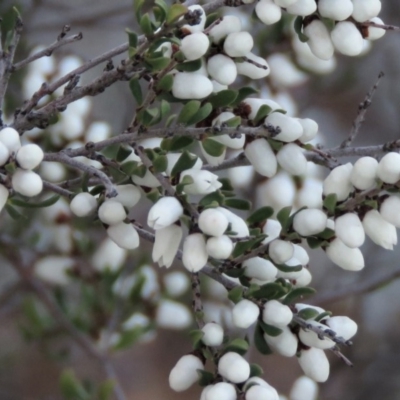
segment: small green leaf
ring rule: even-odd
[[[241,355],[245,355],[249,348],[249,343],[245,340],[240,338],[236,338],[229,342],[226,346],[224,350],[224,352],[231,352],[229,351],[235,352]]]
[[[242,121],[240,116],[235,116],[235,117],[228,119],[230,120],[224,121],[222,125],[227,127],[230,128],[236,128],[240,126]]]
[[[173,85],[173,76],[171,75],[165,75],[156,85],[156,89],[159,91],[165,91],[167,92],[171,90]]]
[[[190,119],[195,115],[200,108],[201,104],[201,102],[197,100],[192,100],[187,103],[184,106],[179,114],[177,122],[181,124],[187,124]]]
[[[259,324],[265,333],[269,336],[274,337],[278,336],[282,333],[282,329],[279,328],[272,325],[267,324],[262,321],[258,321]]]
[[[185,6],[181,4],[173,4],[169,9],[167,13],[166,22],[169,25],[176,21],[177,20],[182,16],[188,12],[188,8]]]
[[[97,397],[95,397],[99,400],[111,400],[111,396],[112,396],[115,384],[115,382],[111,379],[107,380],[101,384],[97,390]]]
[[[287,305],[302,300],[306,297],[310,296],[316,293],[316,290],[312,288],[308,287],[299,287],[301,288],[296,288],[289,292],[287,296],[283,299],[282,303]]]
[[[133,346],[148,329],[147,327],[136,327],[136,328],[122,332],[118,342],[117,343],[113,348],[115,349],[113,350],[121,350],[129,348]]]
[[[139,164],[137,161],[128,161],[124,163],[123,163],[120,169],[121,169],[122,172],[129,176],[133,175],[133,173],[137,168]]]
[[[202,198],[199,203],[199,206],[206,207],[210,205],[211,203],[216,202],[220,207],[223,203],[225,198],[223,194],[218,190],[216,191],[211,193]]]
[[[329,228],[326,228],[325,230],[317,235],[320,238],[326,240],[332,239],[335,235],[335,231]]]
[[[284,145],[284,143],[276,140],[270,139],[268,139],[268,142],[273,150],[276,152],[278,152]]]
[[[238,91],[234,90],[226,89],[228,90],[223,90],[217,93],[208,99],[214,109],[216,108],[229,106],[229,105],[235,101],[238,95]]]
[[[267,343],[264,338],[264,332],[262,328],[258,322],[257,324],[254,333],[254,343],[257,349],[261,354],[266,355],[272,354],[272,351]]]
[[[283,208],[278,212],[277,216],[277,220],[281,223],[282,227],[282,230],[285,231],[289,228],[290,216],[290,214],[292,209],[289,205],[288,207]]]
[[[337,204],[337,195],[334,193],[333,193],[326,196],[323,202],[323,207],[328,211],[330,215],[334,215],[336,206]]]
[[[178,151],[183,149],[186,147],[190,146],[194,141],[194,139],[190,137],[186,136],[176,136],[176,137],[165,139],[161,142],[161,149],[165,150],[166,151]]]
[[[153,162],[154,172],[158,173],[165,172],[167,168],[168,164],[168,160],[166,156],[165,155],[161,155],[157,157],[156,157],[154,161]]]
[[[243,276],[245,272],[246,271],[242,268],[234,268],[230,269],[227,269],[225,272],[226,275],[233,278],[239,278]]]
[[[15,198],[10,199],[10,203],[15,206],[26,208],[43,208],[48,207],[54,204],[60,199],[60,195],[53,195],[47,199],[40,202],[34,203],[32,203]]]
[[[145,58],[145,62],[150,68],[152,72],[156,72],[161,71],[168,67],[171,61],[171,59],[167,57],[157,57],[155,58]]]
[[[303,17],[299,16],[295,19],[294,26],[295,32],[296,32],[301,42],[306,42],[310,39],[303,33]]]
[[[234,249],[232,253],[232,257],[235,258],[236,258],[244,254],[252,249],[254,245],[254,239],[252,239],[250,240],[237,242]]]
[[[202,346],[200,346],[202,342],[202,338],[204,337],[204,332],[201,330],[193,330],[189,332],[189,336],[192,342],[193,348],[195,349],[197,349]]]
[[[134,0],[134,3],[133,1],[135,15],[138,22],[140,21],[142,13],[141,12],[146,0]]]
[[[327,311],[320,313],[317,317],[313,318],[316,320],[315,321],[319,322],[323,320],[332,316],[332,312],[328,311]]]
[[[275,264],[276,268],[280,271],[285,273],[298,272],[302,270],[303,266],[299,264],[300,265],[292,266],[288,266],[284,264]]]
[[[257,364],[254,363],[250,364],[250,377],[259,377],[264,375],[264,372],[262,368]]]
[[[229,291],[228,293],[228,297],[232,302],[236,304],[242,299],[243,295],[243,287],[241,286],[237,286]]]
[[[160,113],[158,108],[147,108],[138,112],[137,116],[142,125],[147,127],[153,125],[154,121],[158,119]]]
[[[202,106],[192,118],[188,121],[188,125],[194,125],[202,121],[208,117],[211,113],[212,112],[212,108],[211,104],[207,102]]]
[[[185,150],[181,155],[178,160],[175,164],[171,172],[171,176],[174,177],[181,172],[185,170],[190,169],[195,165],[197,160],[197,156],[195,155],[190,154],[189,152]]]
[[[79,381],[76,376],[73,370],[70,369],[63,371],[63,372],[60,378],[60,387],[62,394],[66,400],[89,400],[90,396]]]
[[[201,142],[204,150],[206,153],[214,157],[218,157],[222,155],[226,148],[224,145],[212,139],[206,138],[208,139],[205,139]]]
[[[138,43],[138,37],[136,33],[127,28],[125,30],[128,36],[129,48],[135,49],[136,50]]]
[[[247,222],[249,225],[258,224],[265,221],[271,217],[274,213],[274,211],[272,207],[266,206],[257,210],[247,218]]]
[[[247,211],[251,209],[251,202],[247,200],[238,199],[234,198],[230,198],[225,200],[224,205],[228,207],[240,210],[244,210]]]
[[[197,60],[184,62],[176,65],[175,69],[176,69],[181,72],[193,72],[197,71],[201,68],[202,64],[201,59],[199,59]]]
[[[376,210],[380,207],[378,207],[378,202],[375,200],[370,199],[366,199],[363,203],[364,205]]]
[[[263,104],[259,109],[254,120],[255,124],[259,124],[262,121],[271,113],[272,109],[272,108],[267,105]]]
[[[259,92],[258,90],[251,87],[243,87],[239,89],[238,94],[235,100],[231,105],[233,106],[237,106],[238,105],[244,100],[248,97],[254,94],[258,94]]]
[[[154,203],[156,203],[159,199],[162,196],[157,188],[153,188],[150,192],[146,193],[146,197],[151,201]]]
[[[199,377],[198,382],[199,386],[204,387],[205,387],[213,383],[215,380],[214,374],[213,374],[210,372],[204,370],[198,369],[197,372]]]
[[[267,299],[269,300],[278,299],[282,297],[287,294],[288,290],[288,289],[277,283],[272,282],[262,285],[260,289],[252,295],[257,299]]]
[[[298,317],[299,317],[305,320],[313,319],[319,315],[319,312],[313,308],[304,308],[297,313]]]
[[[5,207],[6,212],[7,212],[12,219],[16,220],[20,220],[21,218],[26,219],[26,217],[20,213],[13,207],[9,204],[6,204]]]
[[[118,151],[117,149],[116,160],[117,162],[121,162],[123,161],[132,153],[132,149],[124,145],[120,145],[122,146],[119,146]]]
[[[228,178],[218,178],[219,182],[222,183],[222,188],[221,186],[220,190],[225,191],[234,191],[234,187],[233,187],[230,179]]]
[[[155,0],[155,7],[153,7],[153,12],[156,19],[159,23],[163,23],[165,20],[167,16],[168,12],[168,5],[162,0]]]
[[[316,238],[314,237],[309,237],[307,239],[306,238],[308,246],[312,249],[316,249],[328,243],[325,240]]]
[[[152,36],[154,31],[152,23],[150,17],[148,13],[145,13],[140,19],[139,26],[140,24],[141,29],[145,36]]]
[[[130,90],[136,101],[138,105],[142,104],[143,99],[141,87],[138,78],[132,78],[129,82],[129,86]]]

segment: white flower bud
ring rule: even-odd
[[[182,237],[182,228],[174,224],[172,224],[162,229],[157,229],[155,232],[155,240],[153,248],[152,255],[153,262],[157,262],[160,267],[164,266],[168,268],[172,265],[180,244]]]
[[[242,25],[240,19],[236,16],[231,15],[227,15],[223,17],[221,22],[213,27],[209,32],[209,37],[213,43],[218,43],[228,35],[232,33],[241,31]]]
[[[296,176],[305,175],[307,168],[307,160],[302,149],[298,145],[293,143],[288,144],[283,146],[278,152],[276,157],[279,164],[285,171],[292,175]]]
[[[220,382],[216,384],[211,386],[211,387],[207,392],[205,396],[205,400],[236,400],[237,396],[235,387],[232,384],[224,382]]]
[[[267,387],[259,385],[253,385],[255,386],[251,386],[246,392],[246,395],[245,400],[279,400],[279,397],[277,391],[271,386]]]
[[[312,379],[317,382],[325,382],[328,378],[330,370],[329,362],[325,353],[323,350],[315,348],[311,348],[307,350],[302,350],[300,357],[298,359],[300,365],[303,371],[306,375]]]
[[[268,248],[269,255],[273,262],[277,264],[282,264],[284,263],[293,257],[294,249],[293,244],[287,241],[277,239],[273,241],[269,244],[269,250]]]
[[[185,176],[189,176],[193,179],[193,183],[184,186],[184,193],[195,195],[212,193],[222,187],[222,183],[218,182],[218,176],[206,170],[193,169],[186,170],[181,173],[180,181],[182,182]]]
[[[220,207],[215,208],[226,216],[225,217],[229,220],[228,221],[231,225],[231,231],[235,232],[237,234],[232,236],[236,238],[246,237],[250,235],[249,229],[245,221],[241,218],[226,208]]]
[[[228,56],[233,57],[242,57],[251,51],[254,45],[254,40],[250,33],[244,31],[236,32],[228,34],[224,42],[224,51]]]
[[[353,10],[353,4],[351,0],[318,0],[318,8],[319,14],[323,17],[331,19],[337,21],[342,21],[347,19],[352,14]]]
[[[221,357],[218,363],[218,373],[223,377],[233,383],[241,383],[245,381],[249,378],[250,372],[250,366],[248,362],[241,356],[237,353],[233,352],[228,352]]]
[[[313,347],[320,349],[327,349],[331,348],[335,346],[335,342],[330,339],[331,338],[324,337],[321,339],[319,338],[317,333],[316,333],[310,329],[305,330],[300,328],[299,337],[300,341],[308,346]],[[308,321],[309,325],[325,330],[326,326],[322,324],[312,320]]]
[[[353,4],[353,8],[352,17],[358,22],[365,22],[378,15],[381,9],[381,0],[352,0]]]
[[[129,184],[127,184],[123,185],[117,185],[116,188],[118,192],[117,196],[112,199],[122,204],[125,208],[130,209],[134,207],[139,201],[141,196],[141,192],[140,191],[135,185]]]
[[[224,333],[223,329],[219,324],[212,322],[208,322],[210,323],[205,324],[202,330],[204,334],[202,338],[202,342],[207,346],[219,346],[221,345],[223,341]]]
[[[4,185],[0,184],[0,212],[4,207],[7,202],[9,196],[9,192],[7,188]]]
[[[288,325],[291,321],[293,317],[293,314],[289,307],[283,304],[276,300],[269,300],[264,306],[262,317],[263,321],[267,324],[273,325],[282,328]]]
[[[246,299],[243,299],[234,306],[232,311],[233,321],[234,325],[239,328],[246,329],[248,328],[256,322],[260,313],[259,307],[251,301]]]
[[[379,211],[383,219],[392,224],[398,228],[400,227],[400,199],[398,196],[394,196],[392,195],[385,199],[382,203],[380,207]]]
[[[331,38],[336,50],[345,55],[351,56],[355,56],[359,55],[362,51],[364,46],[364,41],[362,36],[360,32],[354,23],[348,21],[344,21],[336,24],[334,28],[331,32]]]
[[[298,209],[305,207],[310,208],[316,208],[320,209],[323,205],[322,194],[323,196],[323,186],[322,181],[316,179],[310,178],[306,178],[303,182],[301,188],[297,191],[296,195],[296,199],[295,201]]]
[[[294,244],[294,250],[293,257],[297,259],[302,266],[304,266],[308,265],[309,261],[309,256],[306,250],[302,247],[300,245]]]
[[[256,4],[255,11],[258,18],[266,25],[271,25],[281,20],[282,13],[281,8],[275,4],[272,0],[261,0]]]
[[[261,138],[253,141],[246,145],[244,152],[247,158],[250,162],[255,170],[262,176],[271,177],[275,175],[277,171],[277,160],[275,155],[272,149],[267,140]]]
[[[191,25],[187,24],[182,27],[182,30],[191,32],[192,33],[198,32],[202,32],[204,29],[206,21],[206,14],[203,8],[199,5],[193,5],[188,7],[189,12],[190,11],[197,11],[197,10],[201,12],[200,19],[199,23],[195,25]]]
[[[169,296],[174,297],[178,297],[184,294],[188,290],[190,283],[189,279],[187,275],[181,271],[173,271],[163,276],[163,282],[166,290]],[[167,229],[169,228],[164,228]]]
[[[34,272],[36,276],[45,281],[51,284],[60,285],[65,285],[71,282],[71,278],[67,275],[67,271],[72,268],[74,264],[74,260],[70,257],[64,256],[46,256],[42,258],[37,260],[34,265]]]
[[[351,173],[353,168],[351,163],[347,163],[347,164],[334,168],[325,179],[323,183],[323,194],[326,196],[330,194],[337,194],[337,201],[343,201],[347,199],[350,193],[353,189],[350,179]]]
[[[303,133],[301,137],[299,139],[302,143],[306,143],[314,139],[318,133],[318,129],[319,129],[318,125],[314,120],[307,118],[303,118],[305,119],[297,119],[297,120],[301,125],[303,129]]]
[[[290,392],[290,400],[317,400],[318,394],[318,386],[315,381],[306,376],[301,376],[295,381]]]
[[[123,249],[113,242],[110,238],[106,238],[98,247],[92,257],[92,264],[94,268],[98,271],[103,271],[107,269],[114,271],[122,267],[125,262],[127,255],[126,249]]]
[[[294,216],[293,223],[293,229],[302,236],[312,236],[320,233],[325,230],[327,221],[327,217],[325,213],[318,209],[304,209],[299,212]]]
[[[355,162],[350,176],[350,180],[354,187],[360,190],[366,190],[371,189],[375,186],[376,182],[378,166],[378,162],[375,158],[369,157],[362,157]]]
[[[270,281],[274,280],[277,275],[278,271],[277,269],[271,262],[260,257],[253,257],[243,262],[243,268],[245,268],[245,272],[244,275],[250,278],[256,279],[260,281]]]
[[[287,8],[287,12],[291,14],[302,16],[306,16],[311,14],[315,12],[317,9],[317,5],[315,1],[316,0],[297,0],[296,2],[291,5],[290,4]]]
[[[97,201],[94,196],[87,192],[81,192],[76,195],[72,200],[70,204],[70,209],[76,216],[81,217],[85,217],[91,214],[96,210],[97,206]]]
[[[295,119],[287,116],[279,112],[274,112],[267,116],[265,120],[265,124],[270,124],[274,127],[280,127],[280,133],[274,136],[274,139],[285,142],[292,142],[300,138],[303,134],[303,128],[301,124]]]
[[[392,184],[397,182],[400,178],[400,153],[391,152],[383,156],[379,163],[377,171],[377,175],[383,182]]]
[[[179,330],[188,328],[192,323],[192,317],[191,313],[187,307],[181,303],[174,300],[162,299],[159,304],[156,313],[156,322],[159,327],[166,329],[170,329]]]
[[[269,243],[279,237],[282,229],[282,227],[279,221],[271,219],[268,219],[265,223],[263,227],[263,233],[267,235],[267,238],[263,240],[262,244],[266,244]]]
[[[108,235],[118,246],[122,248],[131,250],[137,248],[139,245],[139,238],[138,234],[136,230],[131,223],[127,223],[121,222],[116,224],[110,225],[107,230]]]
[[[346,316],[336,316],[329,318],[325,321],[328,326],[335,332],[337,336],[341,337],[345,340],[351,339],[357,332],[358,328],[357,324],[353,320]]]
[[[210,43],[208,37],[202,32],[196,32],[184,37],[181,42],[180,50],[184,55],[186,59],[190,61],[198,59],[202,57],[207,51]]]
[[[198,379],[197,369],[204,370],[204,365],[200,359],[196,356],[189,354],[181,357],[171,371],[169,377],[169,384],[172,389],[177,392],[181,392],[186,390],[194,384]]]
[[[299,0],[274,0],[275,3],[279,6],[283,8],[285,8],[293,4],[297,1]]]
[[[308,36],[309,40],[307,42],[313,54],[317,57],[323,60],[327,60],[331,59],[334,54],[334,47],[328,29],[322,21],[315,19],[304,28],[304,33]]]
[[[250,112],[248,117],[251,121],[252,120],[256,117],[258,112],[261,107],[261,106],[266,105],[271,108],[272,111],[279,109],[282,109],[281,105],[274,101],[269,99],[251,98],[246,98],[243,103],[248,106],[250,107]]]
[[[294,287],[304,287],[308,286],[311,282],[312,280],[312,276],[308,268],[302,268],[301,272],[300,270],[299,272],[295,279],[292,283]]]
[[[44,154],[42,150],[38,145],[34,144],[28,144],[21,147],[17,152],[16,156],[16,160],[20,167],[27,170],[31,170],[35,168],[40,164],[43,159]]]
[[[206,242],[203,234],[199,233],[195,233],[187,236],[183,244],[183,250],[182,261],[185,268],[191,272],[195,273],[202,269],[206,264],[208,259],[208,255],[206,247]]]
[[[179,99],[201,99],[206,97],[211,94],[213,90],[213,86],[211,82],[207,77],[195,72],[191,73],[180,72],[175,75],[173,84],[172,88],[172,92],[173,96]]]
[[[2,166],[7,163],[7,162],[9,158],[9,151],[7,147],[1,142],[0,143],[0,166]]]
[[[325,309],[324,309],[320,307],[307,304],[303,303],[296,303],[295,306],[296,311],[299,312],[302,310],[309,308],[310,308],[316,311],[320,314],[325,312]]]
[[[41,177],[33,171],[27,170],[17,169],[12,177],[12,186],[15,191],[25,196],[29,197],[33,197],[37,195],[42,191],[43,187],[43,183]]]
[[[126,213],[121,203],[114,200],[110,199],[101,204],[98,210],[98,216],[101,221],[106,224],[111,225],[116,224],[123,221],[126,217]]]
[[[180,202],[174,197],[170,196],[166,196],[161,198],[153,205],[149,211],[147,221],[148,226],[156,230],[164,228],[174,223],[179,220],[183,213],[183,208]]]
[[[88,142],[92,142],[96,143],[105,140],[109,138],[111,133],[111,129],[110,125],[106,122],[100,121],[96,121],[98,122],[92,122],[88,128],[85,134],[85,141]]]
[[[297,337],[291,331],[288,326],[285,326],[280,328],[283,332],[277,336],[270,336],[264,333],[264,338],[272,350],[285,357],[292,357],[296,354],[298,345],[298,341]]]
[[[353,213],[346,213],[335,220],[335,232],[337,237],[347,246],[351,248],[356,248],[362,246],[365,240],[365,234],[363,226],[357,214]]]
[[[377,40],[384,36],[386,32],[386,30],[384,29],[370,26],[369,28],[368,26],[368,35],[367,39],[371,41]],[[383,25],[384,23],[381,18],[375,17],[370,20],[370,22],[373,22],[377,24]]]
[[[207,62],[207,69],[210,76],[214,79],[221,84],[225,85],[229,85],[233,83],[237,76],[237,70],[235,62],[230,58],[222,54],[217,54],[217,55],[210,57]]]
[[[218,237],[212,237],[207,240],[206,247],[208,255],[213,258],[221,260],[229,258],[234,248],[234,245],[231,239],[227,235],[223,235]]]
[[[15,153],[20,149],[21,145],[20,136],[18,132],[15,129],[8,127],[4,128],[0,131],[0,142],[4,144],[10,153],[14,152]]]
[[[263,68],[248,61],[236,62],[237,72],[239,75],[243,75],[248,77],[252,79],[261,79],[267,77],[270,73],[270,69],[267,62],[264,58],[256,56],[252,53],[248,53],[245,55],[246,59],[247,59],[261,65]],[[259,4],[261,3],[256,3]]]
[[[390,223],[383,218],[377,210],[369,210],[365,215],[362,222],[365,232],[370,238],[373,242],[382,247],[388,250],[393,250],[393,246],[397,244],[397,234],[395,226]]]
[[[365,265],[363,256],[361,252],[358,248],[350,248],[343,243],[339,238],[335,238],[329,245],[326,250],[326,254],[331,261],[340,267],[346,270],[353,271],[358,271],[364,268]]]
[[[208,235],[218,237],[223,235],[227,228],[229,223],[228,220],[223,213],[214,208],[210,208],[201,212],[199,216],[198,223],[200,230],[204,233]]]

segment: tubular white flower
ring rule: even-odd
[[[299,212],[294,216],[293,223],[293,229],[302,236],[311,236],[322,232],[326,228],[327,218],[326,214],[322,211],[318,209],[304,209]]]
[[[268,324],[276,326],[282,328],[288,325],[291,321],[293,317],[293,314],[289,307],[283,304],[276,300],[270,300],[264,305],[262,317],[263,321]]]
[[[174,224],[172,224],[162,229],[155,230],[155,240],[152,252],[152,256],[153,262],[157,262],[160,267],[164,266],[168,268],[172,265],[180,244],[182,237],[182,228]]]
[[[229,210],[225,208],[221,207],[217,207],[216,209],[225,215],[231,225],[231,230],[237,234],[235,235],[231,235],[236,238],[245,237],[250,235],[249,229],[245,221],[241,218]]]
[[[264,239],[262,243],[265,244],[269,243],[275,239],[279,237],[280,233],[281,233],[282,227],[279,221],[271,219],[268,219],[265,223],[263,227],[263,233],[267,235],[268,235],[266,239]]]
[[[315,381],[310,378],[306,376],[301,376],[295,381],[290,392],[290,400],[317,400],[318,394],[318,386]]]
[[[350,176],[350,180],[354,187],[360,190],[365,190],[372,189],[376,184],[378,166],[378,162],[375,158],[369,157],[361,157],[355,162]]]
[[[269,346],[276,352],[281,355],[285,357],[292,357],[296,354],[298,345],[298,341],[297,336],[295,336],[287,326],[279,328],[283,330],[280,335],[274,337],[264,334],[264,337]]]
[[[33,267],[35,275],[41,279],[49,283],[57,285],[65,285],[71,282],[71,278],[67,275],[67,271],[73,267],[75,263],[72,257],[65,256],[45,256],[45,257],[38,259],[35,263]]]
[[[252,79],[261,79],[267,77],[270,73],[270,69],[267,62],[264,58],[256,56],[252,53],[246,53],[245,58],[263,66],[263,68],[251,62],[247,61],[240,62],[236,62],[237,72],[239,75],[243,75],[248,77]],[[259,4],[261,3],[256,3]]]
[[[292,142],[300,138],[303,134],[303,128],[301,124],[295,119],[287,116],[279,112],[274,112],[267,116],[265,120],[265,124],[270,124],[274,127],[279,127],[281,132],[274,137],[274,139],[285,142]]]
[[[236,400],[237,396],[235,387],[231,384],[226,382],[220,382],[216,384],[211,386],[209,390],[207,391],[205,396],[205,400]]]
[[[256,279],[260,281],[270,281],[274,280],[277,275],[278,271],[277,269],[271,262],[260,257],[255,257],[247,260],[243,262],[243,268],[245,268],[245,272],[244,275],[250,278]]]
[[[242,30],[242,25],[240,19],[236,16],[231,15],[227,15],[223,17],[221,22],[213,27],[209,32],[209,37],[213,43],[218,43],[228,35],[231,33],[238,32]]]
[[[195,233],[187,236],[183,244],[183,251],[182,260],[183,264],[188,271],[195,273],[202,269],[206,264],[208,259],[208,255],[206,247],[206,242],[203,234],[199,233]]]
[[[284,263],[293,257],[294,249],[293,244],[287,241],[277,239],[273,241],[269,244],[269,250],[268,248],[269,255],[273,262],[277,264],[282,264]]]
[[[381,9],[381,0],[352,0],[353,4],[353,8],[352,17],[358,22],[365,22],[378,15]]]
[[[383,219],[392,224],[398,228],[400,227],[400,198],[397,196],[390,196],[384,200],[381,205],[379,211]]]
[[[262,176],[271,177],[275,175],[277,171],[277,160],[275,155],[272,149],[267,140],[261,138],[253,141],[246,145],[244,152],[247,158],[250,162],[255,170]]]
[[[222,376],[228,380],[233,383],[241,383],[245,381],[249,378],[250,372],[250,366],[248,362],[241,356],[237,353],[233,352],[228,352],[221,357],[218,363],[218,373]]]
[[[298,359],[300,365],[303,371],[306,375],[312,379],[317,382],[324,382],[329,378],[330,367],[329,362],[325,353],[323,350],[315,348],[309,348],[311,349],[301,351],[301,355]]]
[[[148,226],[155,230],[162,229],[176,222],[183,214],[183,208],[181,204],[175,197],[170,196],[166,196],[161,198],[153,205],[149,211],[147,221]]]
[[[134,226],[130,223],[127,224],[122,222],[116,224],[110,225],[107,229],[107,234],[119,247],[130,250],[138,247],[140,242],[138,234]]]
[[[4,144],[10,153],[14,152],[15,153],[20,149],[21,145],[20,136],[18,132],[14,129],[9,127],[6,127],[0,131],[0,142]]]
[[[209,40],[207,36],[202,32],[196,32],[184,37],[181,41],[180,52],[181,50],[185,57],[189,61],[198,59],[202,57],[207,51],[209,47]]]
[[[331,33],[331,38],[333,43],[336,50],[345,55],[350,56],[355,56],[359,55],[362,51],[364,47],[364,41],[362,36],[360,32],[354,23],[347,21],[343,21],[338,23],[337,23]]]
[[[221,260],[229,258],[234,248],[234,245],[231,239],[227,235],[223,235],[219,237],[212,237],[207,240],[206,247],[208,255],[213,258]]]
[[[9,196],[9,192],[7,188],[4,185],[0,184],[0,212],[4,207],[7,202]]]
[[[108,237],[98,246],[98,247],[92,257],[91,261],[93,266],[95,270],[99,271],[103,271],[107,269],[114,271],[122,267],[125,262],[127,255],[127,250],[120,247]]]
[[[400,153],[391,152],[383,156],[379,163],[377,170],[377,174],[378,178],[382,180],[383,182],[392,184],[397,182],[400,178]]]
[[[356,248],[362,246],[365,240],[365,232],[362,224],[357,214],[353,213],[346,213],[335,220],[335,232],[337,237],[347,246],[351,248]]]
[[[237,70],[235,62],[230,58],[222,54],[217,54],[217,55],[210,57],[207,62],[207,69],[209,74],[212,78],[218,82],[223,85],[228,85],[232,84],[235,80],[237,76]]]
[[[89,215],[93,214],[97,207],[97,201],[94,196],[87,192],[81,192],[76,195],[72,200],[70,204],[70,209],[76,216],[81,217],[85,217]]]
[[[326,254],[331,261],[340,267],[346,270],[353,271],[358,271],[364,268],[365,264],[363,256],[361,252],[358,248],[350,248],[343,243],[339,238],[335,238],[329,245],[326,250]]]
[[[293,143],[290,143],[283,146],[278,152],[276,157],[279,164],[285,171],[292,175],[296,176],[305,175],[307,168],[307,160],[302,149],[298,145]]]
[[[393,246],[397,244],[397,234],[395,226],[390,223],[383,218],[377,210],[369,210],[365,215],[362,222],[365,232],[370,238],[373,242],[382,247],[388,250],[393,250]]]
[[[184,186],[184,193],[195,195],[212,193],[222,187],[222,183],[218,182],[218,176],[206,170],[192,169],[182,171],[180,181],[182,181],[185,176],[189,176],[193,179],[193,183]]]
[[[253,385],[255,386],[251,386],[246,392],[246,395],[245,400],[279,400],[279,397],[277,391],[271,386],[267,387],[259,385]]]
[[[204,365],[198,357],[191,354],[189,354],[180,358],[176,364],[171,371],[169,377],[169,384],[172,389],[177,392],[185,391],[190,387],[198,380],[197,369],[204,370]]]
[[[219,237],[223,235],[227,228],[229,223],[225,215],[216,209],[214,208],[210,208],[201,212],[199,216],[198,223],[200,230],[204,233],[211,236]]]
[[[213,90],[213,86],[211,82],[207,77],[202,75],[199,73],[190,73],[180,72],[175,75],[172,88],[172,92],[173,96],[179,99],[201,99],[206,97],[211,94]]]
[[[117,185],[116,188],[118,192],[117,196],[112,199],[119,202],[128,209],[129,209],[133,208],[139,201],[141,197],[141,193],[137,186],[130,184],[127,184],[123,185]]]
[[[290,4],[287,8],[287,12],[291,14],[302,16],[306,16],[311,14],[315,12],[317,9],[317,5],[315,1],[316,0],[297,0],[296,2],[291,5]]]
[[[189,25],[187,24],[182,27],[182,30],[191,32],[192,33],[198,32],[202,32],[204,29],[206,21],[206,14],[203,8],[199,5],[192,5],[188,7],[189,12],[190,11],[197,11],[197,10],[201,12],[199,23],[195,25]]]
[[[202,338],[202,342],[207,346],[212,346],[212,347],[221,345],[223,341],[224,333],[223,328],[218,324],[214,322],[210,322],[206,324],[205,324],[202,330],[204,334]]]
[[[305,118],[301,119],[297,119],[297,120],[301,125],[303,128],[303,133],[301,137],[299,139],[302,143],[306,143],[312,140],[317,136],[319,127],[317,123],[313,120],[309,118]]]
[[[42,191],[43,187],[43,183],[41,177],[33,171],[27,170],[17,169],[12,177],[12,186],[15,191],[25,196],[29,197],[33,197],[37,195]]]
[[[98,210],[98,216],[101,221],[106,224],[111,225],[116,224],[123,221],[126,217],[126,213],[121,203],[111,199],[107,200],[101,204]]]
[[[271,25],[281,20],[282,13],[281,8],[277,5],[271,0],[261,0],[256,4],[255,11],[258,18],[266,25]]]
[[[305,330],[300,328],[299,334],[299,338],[301,342],[308,346],[317,348],[323,350],[331,348],[335,346],[335,342],[330,339],[331,338],[324,337],[321,339],[319,338],[317,333],[314,332],[310,329]],[[325,331],[326,326],[322,324],[312,320],[308,321],[308,325],[319,328]]]
[[[156,314],[155,320],[158,326],[165,329],[170,329],[179,330],[188,328],[192,323],[192,316],[190,310],[183,304],[179,302],[166,299],[160,301],[157,309]]]
[[[224,42],[224,51],[228,56],[233,57],[242,57],[251,51],[254,45],[254,40],[250,33],[244,31],[236,32],[228,34]]]
[[[321,16],[323,17],[332,19],[336,21],[342,21],[347,19],[352,14],[353,10],[353,2],[350,0],[318,0],[318,10]]]
[[[334,47],[328,30],[323,22],[317,19],[315,19],[304,28],[304,33],[308,36],[309,40],[307,42],[313,54],[317,57],[323,60],[327,60],[331,59],[334,54]]]
[[[343,338],[344,340],[348,340],[352,338],[357,332],[358,328],[357,324],[353,320],[346,316],[335,316],[327,319],[325,322],[338,336]]]
[[[346,200],[350,193],[353,189],[350,179],[351,173],[353,168],[351,163],[347,163],[347,164],[334,168],[330,173],[325,179],[323,183],[323,194],[326,196],[330,194],[337,194],[337,201],[342,201]]]
[[[386,32],[387,31],[381,28],[374,27],[370,26],[372,27],[368,27],[368,35],[367,39],[372,41],[377,40],[384,36]],[[384,24],[384,23],[381,18],[375,17],[370,20],[370,22],[373,22],[377,24]]]
[[[234,306],[232,311],[233,321],[234,325],[239,328],[246,329],[248,328],[256,322],[260,313],[259,307],[251,301],[246,299],[243,299]]]
[[[43,160],[44,154],[42,150],[38,145],[34,144],[28,144],[21,147],[17,152],[16,156],[16,160],[20,167],[27,170],[31,170],[37,167],[41,162]]]

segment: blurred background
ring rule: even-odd
[[[318,296],[309,303],[320,305],[336,315],[346,315],[356,320],[360,327],[352,348],[343,349],[345,355],[353,361],[355,368],[350,368],[330,353],[331,375],[327,383],[320,385],[320,400],[395,400],[400,398],[400,282],[396,280],[370,293],[359,293],[358,289],[399,270],[400,246],[391,252],[383,250],[369,241],[362,248],[367,266],[362,272],[354,273],[342,271],[328,261],[321,250],[312,251],[310,268],[314,278],[312,286],[318,290]],[[338,145],[347,135],[357,112],[358,105],[375,82],[380,71],[385,73],[355,145],[371,145],[399,139],[400,109],[400,32],[388,32],[365,56],[353,58],[337,56],[337,67],[332,74],[325,76],[311,75],[304,84],[285,89],[294,98],[300,116],[313,118],[319,123],[321,134],[320,140],[327,148]],[[72,26],[72,33],[83,32],[83,41],[61,48],[58,54],[77,54],[84,60],[88,60],[126,41],[125,27],[135,28],[131,0],[37,0],[17,2],[25,25],[22,43],[18,56],[21,60],[34,46],[52,43],[66,23]],[[58,385],[59,375],[66,366],[73,366],[79,377],[95,380],[104,379],[102,369],[69,340],[59,345],[70,350],[69,357],[57,359],[40,344],[23,340],[20,328],[21,315],[20,310],[21,296],[1,301],[0,318],[0,400],[61,400]],[[160,399],[199,399],[199,388],[181,394],[173,393],[168,386],[168,373],[178,358],[192,349],[186,333],[161,329],[154,340],[136,345],[131,349],[116,354],[113,361],[128,399],[137,400]],[[118,82],[101,95],[94,98],[91,118],[108,121],[114,133],[122,132],[130,120],[134,104],[126,84]],[[266,380],[283,394],[288,395],[292,383],[302,372],[296,360],[276,356],[260,357],[254,350],[250,357],[264,368]],[[394,0],[385,0],[380,17],[388,24],[400,25],[399,3]],[[4,259],[0,264],[0,297],[16,279],[16,275]],[[14,2],[2,0],[0,4],[0,14],[7,13]],[[13,97],[23,101],[17,82],[13,82],[11,88]],[[103,64],[83,77],[83,81],[89,80],[104,69]],[[189,302],[189,294],[181,298]],[[268,30],[268,27],[260,26],[259,30]],[[130,262],[139,258],[135,254]],[[210,290],[210,297],[216,295]]]

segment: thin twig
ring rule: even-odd
[[[399,31],[400,29],[400,27],[397,26],[384,24],[376,23],[372,21],[368,21],[360,24],[359,25],[366,27],[374,27],[379,28],[390,31]]]
[[[201,296],[200,285],[200,281],[199,274],[197,273],[192,273],[191,276],[192,286],[193,300],[192,304],[195,317],[197,325],[199,329],[203,328],[205,324],[202,314],[203,314],[203,308]]]
[[[43,186],[44,188],[60,195],[68,198],[72,198],[74,194],[74,193],[66,189],[64,189],[58,185],[47,181],[43,181]]]

